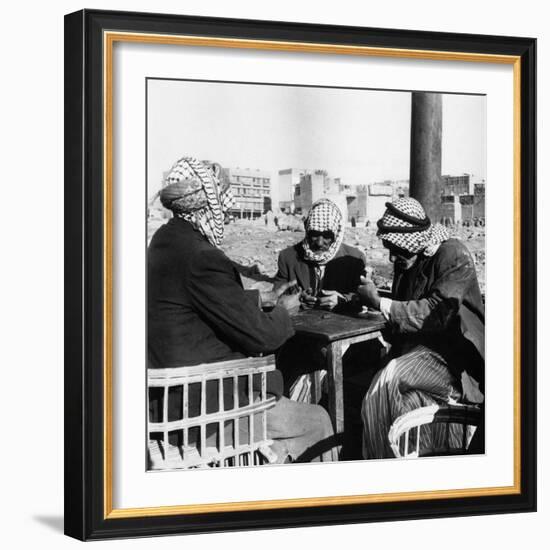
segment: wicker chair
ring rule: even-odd
[[[148,448],[149,470],[170,470],[209,467],[243,466],[263,464],[277,461],[277,457],[270,448],[272,441],[268,440],[266,416],[269,409],[275,405],[275,397],[268,395],[266,391],[267,373],[276,369],[273,355],[267,357],[251,358],[187,367],[164,369],[148,369],[148,393],[149,399]]]
[[[415,458],[421,456],[435,456],[469,454],[469,447],[476,428],[482,424],[482,412],[479,407],[471,405],[450,404],[448,405],[434,405],[419,408],[402,415],[395,420],[389,431],[388,438],[395,457],[400,458]],[[432,427],[434,425],[441,425],[441,430],[438,431],[438,437],[433,437],[432,448],[428,449],[421,449],[420,441],[422,431],[428,426]],[[462,425],[459,444],[451,445],[450,436],[450,425]]]

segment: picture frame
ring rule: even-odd
[[[536,128],[536,41],[531,38],[506,37],[349,27],[92,10],[84,10],[65,16],[65,534],[83,540],[350,523],[532,511],[536,509]],[[510,66],[513,72],[513,111],[505,114],[513,119],[513,212],[505,211],[513,227],[514,265],[502,268],[513,272],[513,318],[507,319],[514,337],[513,378],[513,483],[504,486],[346,495],[329,494],[311,497],[187,504],[184,496],[180,505],[121,508],[114,506],[114,491],[118,482],[113,473],[113,412],[116,404],[112,381],[116,373],[114,329],[116,294],[112,268],[122,252],[114,247],[115,212],[120,195],[114,187],[114,171],[118,162],[113,135],[114,113],[113,89],[121,68],[113,65],[113,48],[119,43],[134,43],[144,47],[156,44],[213,48],[223,56],[224,51],[283,52],[288,56],[305,54],[400,59]]]

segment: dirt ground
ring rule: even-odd
[[[277,260],[279,252],[283,249],[302,240],[304,236],[301,221],[291,216],[286,216],[279,220],[279,230],[274,225],[266,226],[263,219],[252,221],[239,220],[225,225],[225,237],[221,247],[228,256],[239,266],[245,287],[268,289],[277,270]],[[389,288],[392,276],[392,266],[388,259],[388,254],[376,236],[376,226],[365,227],[346,228],[344,242],[365,251],[368,265],[374,268],[373,279],[379,288]],[[461,239],[472,253],[475,263],[482,293],[485,293],[485,227],[456,227],[450,229],[452,236]],[[152,220],[149,224],[149,238],[165,220]]]
[[[221,247],[230,258],[242,267],[241,273],[246,287],[269,288],[271,281],[277,270],[277,258],[281,250],[303,239],[305,233],[300,230],[275,230],[266,228],[262,222],[237,222],[226,225],[225,237]],[[376,227],[366,227],[346,228],[344,242],[349,245],[357,247],[365,252],[368,266],[373,268],[373,279],[380,288],[390,289],[393,265],[389,262],[387,250],[383,248],[380,240],[376,235]],[[452,236],[462,240],[473,255],[482,293],[485,293],[485,227],[459,227],[450,229]]]

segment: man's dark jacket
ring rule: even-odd
[[[345,300],[337,305],[333,311],[340,313],[346,313],[357,312],[361,307],[359,302],[353,300],[360,282],[360,278],[364,273],[366,263],[364,254],[358,249],[348,245],[342,244],[333,259],[326,264],[322,288],[326,290],[335,290],[342,294]],[[286,394],[299,375],[319,369],[325,360],[317,342],[309,341],[302,337],[289,340],[281,350],[277,358],[277,366],[283,372],[285,385]],[[295,279],[302,290],[315,289],[315,278],[314,265],[304,259],[303,248],[301,242],[282,250],[278,258],[278,269],[275,279],[275,287]],[[355,350],[348,352],[346,359],[353,363],[353,357],[362,354],[365,350],[364,346],[355,346]]]
[[[465,245],[457,239],[449,239],[441,244],[436,253],[431,257],[420,255],[416,263],[408,270],[395,273],[392,291],[392,304],[390,312],[390,323],[393,335],[410,347],[411,343],[422,343],[442,354],[448,361],[452,370],[459,373],[466,368],[475,378],[480,379],[485,349],[484,306],[472,257]]]
[[[342,244],[333,259],[326,264],[325,272],[322,287],[327,290],[336,290],[348,298],[357,291],[360,281],[360,276],[364,274],[365,265],[365,256],[360,250],[346,244]],[[275,287],[287,281],[296,280],[301,289],[305,290],[315,287],[315,277],[313,264],[305,261],[301,242],[285,249],[279,254],[278,263],[278,271],[275,277]]]
[[[294,333],[288,313],[282,308],[276,307],[269,313],[262,312],[254,301],[244,291],[238,273],[227,256],[220,250],[213,246],[187,222],[179,218],[174,218],[158,229],[151,241],[148,251],[148,352],[150,368],[180,367],[214,362],[270,352],[280,347]],[[282,382],[279,371],[274,371],[267,380],[269,393],[281,394]]]

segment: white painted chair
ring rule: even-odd
[[[149,420],[148,425],[148,457],[150,470],[170,470],[211,467],[247,466],[276,462],[277,457],[270,448],[272,442],[267,437],[267,411],[276,404],[275,397],[267,394],[267,373],[276,369],[274,355],[266,357],[250,358],[194,366],[165,369],[148,369]],[[253,392],[253,386],[260,389]]]
[[[389,431],[388,438],[395,457],[400,458],[415,458],[421,456],[436,456],[466,454],[476,428],[481,423],[482,413],[479,407],[470,405],[450,404],[446,405],[433,405],[419,408],[402,415],[395,420]],[[433,445],[431,449],[420,449],[421,433],[427,426],[439,425],[438,436],[433,438]],[[453,424],[462,426],[459,446],[451,445],[450,436],[450,428]]]

